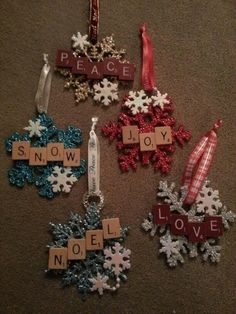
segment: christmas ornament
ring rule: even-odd
[[[35,101],[36,101],[38,113],[36,117],[30,120],[28,126],[23,129],[28,132],[21,134],[15,132],[5,140],[5,146],[7,153],[11,153],[14,164],[12,168],[8,171],[9,182],[13,185],[22,188],[27,183],[34,184],[38,191],[40,196],[52,198],[61,192],[69,193],[73,185],[86,171],[85,161],[80,158],[80,151],[79,146],[82,142],[82,134],[79,128],[72,126],[68,126],[66,130],[58,129],[54,124],[52,118],[47,115],[47,111],[50,93],[51,83],[51,70],[48,60],[48,56],[44,53],[44,65],[42,69]]]
[[[86,210],[84,219],[79,213],[71,213],[69,220],[67,224],[56,224],[50,223],[50,230],[54,240],[48,245],[49,251],[49,258],[47,274],[53,274],[61,276],[62,280],[62,287],[74,285],[83,298],[89,293],[95,291],[101,296],[105,290],[115,291],[120,288],[121,282],[127,280],[126,271],[131,267],[130,262],[130,257],[131,251],[125,248],[122,244],[126,237],[128,232],[128,228],[120,226],[120,222],[119,218],[113,218],[101,219],[100,212],[104,205],[104,197],[100,189],[100,151],[98,139],[95,132],[95,126],[98,120],[97,118],[92,118],[93,124],[90,133],[90,137],[88,145],[88,189],[83,198],[83,204]],[[97,204],[94,199],[98,200]]]
[[[165,254],[167,262],[170,267],[175,267],[180,263],[184,263],[184,256],[187,255],[191,258],[195,258],[199,255],[202,255],[202,260],[216,263],[220,262],[221,248],[219,244],[219,238],[223,233],[223,228],[227,230],[234,221],[236,216],[232,211],[228,211],[226,206],[223,205],[219,197],[219,192],[210,186],[210,181],[205,178],[211,164],[217,141],[216,131],[221,124],[221,121],[217,121],[212,130],[202,137],[191,154],[184,172],[182,186],[179,192],[175,191],[175,183],[168,184],[167,181],[159,181],[157,197],[165,202],[163,203],[158,203],[148,215],[142,224],[142,228],[153,236],[156,234],[160,234],[160,245],[159,252]],[[194,170],[198,163],[198,167],[194,176]]]
[[[168,173],[171,169],[172,155],[176,148],[176,143],[181,146],[190,139],[190,132],[186,131],[182,125],[175,127],[176,121],[171,115],[173,111],[171,98],[165,93],[163,94],[155,87],[153,69],[153,60],[151,43],[147,35],[145,25],[141,27],[141,31],[143,50],[143,59],[141,83],[143,88],[139,91],[130,91],[128,96],[125,97],[118,118],[117,122],[110,122],[106,123],[102,130],[103,135],[108,138],[110,142],[116,140],[116,146],[119,153],[118,158],[119,166],[122,171],[129,171],[130,168],[136,170],[138,161],[143,165],[153,164],[155,170],[159,170],[162,173]]]
[[[95,102],[100,103],[105,106],[108,106],[112,103],[118,101],[118,89],[119,81],[127,82],[134,80],[134,65],[130,64],[125,58],[125,49],[117,49],[115,43],[113,36],[108,36],[97,42],[99,23],[99,0],[90,0],[90,16],[89,35],[83,35],[79,32],[72,36],[72,51],[60,49],[57,51],[56,64],[56,69],[65,79],[65,83],[64,87],[67,89],[74,89],[76,104],[87,99],[89,95],[93,98]]]

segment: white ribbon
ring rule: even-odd
[[[90,195],[94,195],[99,196],[101,192],[100,189],[100,147],[98,138],[95,132],[95,127],[98,121],[98,117],[93,117],[92,120],[92,125],[90,133],[90,136],[88,144],[88,194]]]
[[[37,94],[36,92],[35,100],[37,107],[38,113],[43,113],[41,112],[47,113],[48,106],[50,94],[51,86],[52,74],[50,70],[51,68],[49,64],[48,58],[48,54],[43,54],[43,58],[45,63],[43,67],[42,68],[38,85]]]

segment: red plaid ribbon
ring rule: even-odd
[[[212,162],[213,157],[217,142],[217,136],[216,131],[222,125],[222,120],[215,121],[215,123],[211,131],[210,131],[204,136],[200,140],[190,155],[187,164],[185,168],[183,177],[182,181],[182,185],[187,187],[188,191],[184,201],[184,205],[185,204],[191,205],[195,200],[198,194],[200,189],[202,186]],[[194,170],[198,163],[198,167],[196,171],[195,175],[193,175]]]

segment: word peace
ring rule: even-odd
[[[30,147],[30,141],[15,141],[12,145],[12,160],[29,160],[29,165],[46,165],[48,161],[63,161],[63,165],[66,167],[76,167],[80,166],[80,148],[70,149],[65,149],[63,143],[51,143],[47,144],[47,147]]]
[[[120,237],[120,222],[119,218],[113,218],[109,219],[103,219],[102,224],[103,230],[90,230],[86,231],[86,237],[81,239],[69,239],[67,249],[66,247],[58,248],[53,247],[49,249],[49,253],[48,268],[51,269],[67,269],[67,260],[84,260],[86,257],[86,250],[88,251],[103,250],[104,244],[102,239],[111,239]]]
[[[58,67],[71,68],[71,72],[74,74],[86,75],[88,79],[101,79],[105,76],[117,76],[121,80],[125,80],[130,81],[134,80],[134,69],[135,69],[133,64],[119,62],[119,60],[114,58],[106,58],[100,62],[94,62],[90,61],[87,57],[78,57],[80,58],[75,57],[71,51],[67,50],[58,50],[56,58],[56,66]]]
[[[154,206],[152,211],[153,217],[153,223],[157,225],[170,224],[171,226],[171,233],[174,235],[187,235],[190,242],[194,243],[203,242],[206,237],[218,237],[223,234],[222,221],[222,216],[207,216],[204,218],[204,222],[188,222],[188,215],[176,214],[170,214],[170,206],[166,204],[159,204]]]
[[[139,130],[137,126],[123,126],[122,128],[122,132],[123,144],[131,144],[140,143],[140,150],[143,151],[152,151],[156,150],[156,146],[159,145],[164,145],[171,144],[172,142],[172,138],[171,127],[167,126],[159,127],[155,127],[155,132],[143,133],[139,133]]]

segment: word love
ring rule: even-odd
[[[47,144],[47,147],[30,147],[30,141],[15,141],[12,145],[12,160],[29,160],[29,165],[35,165],[33,166],[42,165],[47,165],[47,161],[63,161],[63,165],[66,167],[76,167],[80,166],[80,148],[69,149],[65,149],[63,143],[51,143]]]
[[[88,79],[101,79],[105,76],[117,76],[121,80],[134,81],[134,71],[135,69],[133,64],[119,62],[119,60],[114,58],[106,58],[100,62],[94,62],[90,61],[87,57],[75,57],[71,51],[67,50],[58,50],[56,58],[56,67],[71,68],[72,74],[77,74],[86,75]]]
[[[172,142],[172,136],[171,127],[167,126],[159,127],[155,127],[155,132],[143,133],[139,133],[139,130],[137,126],[123,126],[122,128],[122,132],[123,144],[131,144],[140,143],[140,150],[143,151],[155,151],[157,145],[164,145],[171,144]]]
[[[159,204],[154,206],[152,211],[153,217],[153,223],[157,225],[170,224],[171,228],[171,233],[174,235],[187,235],[190,242],[195,243],[202,242],[208,237],[218,237],[223,234],[222,221],[222,216],[207,216],[204,218],[204,222],[188,222],[188,215],[176,214],[170,214],[170,206],[166,204]]]
[[[90,230],[86,231],[86,235],[85,238],[79,239],[68,239],[68,247],[57,248],[53,247],[49,249],[49,254],[48,269],[66,269],[68,260],[84,260],[86,257],[86,251],[103,250],[104,245],[103,240],[106,239],[120,238],[120,222],[119,218],[112,218],[110,219],[103,219],[102,224],[103,230]]]

